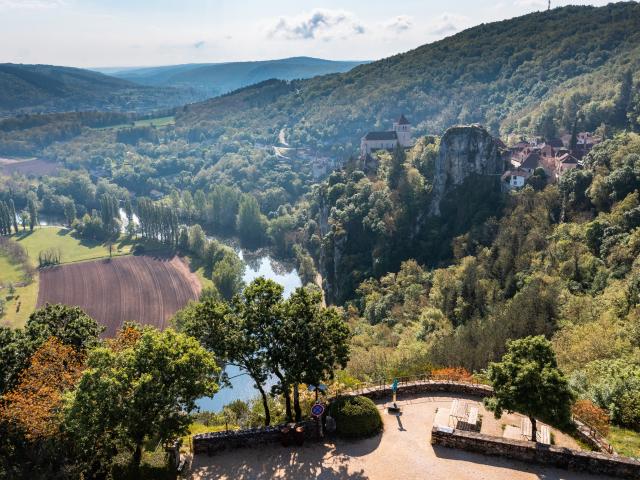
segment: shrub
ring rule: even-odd
[[[431,375],[434,379],[440,379],[454,381],[462,381],[471,382],[473,379],[473,375],[465,369],[458,367],[452,368],[444,368],[436,369],[432,370]]]
[[[606,436],[609,431],[609,417],[605,410],[599,407],[589,400],[579,400],[572,406],[572,412],[575,417],[598,430],[601,434]]]
[[[332,403],[329,410],[330,414],[336,421],[336,426],[338,435],[348,438],[355,438],[366,437],[374,435],[381,430],[383,425],[381,415],[373,401],[365,397],[358,396],[354,397],[343,397],[336,400]]]

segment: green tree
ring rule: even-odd
[[[269,376],[265,343],[265,328],[274,322],[277,314],[277,308],[282,298],[282,287],[259,277],[243,290],[242,294],[235,296],[231,305],[208,296],[200,303],[191,304],[176,315],[175,322],[180,330],[199,339],[202,344],[213,353],[220,362],[240,367],[251,377],[260,393],[265,414],[265,425],[270,425],[271,418],[267,394],[263,385]]]
[[[212,272],[212,280],[217,290],[222,297],[227,300],[231,300],[234,295],[240,292],[243,286],[244,263],[234,254],[226,254],[221,260],[215,263]]]
[[[196,224],[189,228],[188,237],[189,250],[195,255],[200,258],[204,258],[205,249],[207,241],[204,231],[200,225]]]
[[[195,339],[169,329],[161,332],[151,327],[145,327],[141,331],[138,339],[116,343],[117,347],[99,347],[91,351],[87,360],[87,369],[82,376],[75,391],[68,396],[64,410],[66,430],[75,438],[81,457],[91,464],[89,471],[97,471],[116,452],[124,446],[132,451],[132,467],[137,471],[141,460],[143,444],[146,438],[156,438],[164,442],[170,441],[186,433],[190,420],[188,413],[195,409],[197,398],[214,395],[218,387],[216,381],[219,371],[214,359]]]
[[[335,369],[346,366],[349,356],[349,329],[335,308],[324,308],[321,304],[321,292],[304,288],[299,288],[283,303],[280,321],[268,330],[272,333],[271,349],[268,353],[270,363],[275,373],[282,372],[284,377],[283,390],[287,391],[292,387],[296,422],[300,420],[302,415],[299,398],[299,387],[302,383],[317,385],[322,381],[333,377]]]
[[[391,157],[389,168],[387,175],[387,181],[388,185],[391,190],[396,190],[398,187],[404,173],[404,165],[406,157],[404,150],[400,145],[397,145]]]
[[[528,416],[532,425],[532,440],[537,442],[536,435],[537,430],[536,417],[552,423],[566,424],[570,420],[571,408],[574,398],[567,381],[558,367],[551,343],[542,336],[534,336],[507,342],[507,351],[500,362],[489,364],[488,377],[494,387],[494,395],[485,400],[485,404],[498,419],[504,411],[516,411]]]
[[[71,226],[77,215],[75,204],[72,200],[69,200],[69,201],[65,203],[64,208],[65,219],[66,219],[68,225]]]
[[[252,195],[246,195],[240,200],[237,223],[237,229],[240,240],[250,246],[258,246],[262,244],[266,236],[266,221],[260,210],[257,200]]]
[[[28,215],[29,225],[30,231],[33,231],[34,227],[36,226],[38,222],[37,209],[35,200],[31,197],[28,201],[28,205],[29,217]]]

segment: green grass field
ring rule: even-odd
[[[58,248],[61,252],[61,263],[69,263],[94,260],[110,256],[108,248],[100,242],[80,239],[72,235],[69,229],[51,226],[37,228],[32,232],[22,232],[12,237],[26,248],[32,264],[37,267],[39,252],[51,248]],[[36,274],[32,283],[24,287],[17,287],[14,296],[7,301],[4,315],[0,319],[0,325],[14,327],[24,326],[29,315],[35,310],[38,296],[38,275]],[[6,283],[20,281],[22,273],[20,266],[12,265],[6,257],[0,256],[0,283]],[[114,244],[113,256],[128,255],[131,251],[131,245],[124,241]],[[8,291],[3,291],[1,295],[8,296]]]
[[[18,264],[12,264],[9,259],[6,255],[0,254],[0,285],[4,285],[21,281],[23,276],[23,272],[21,266]]]
[[[70,230],[62,227],[40,227],[32,232],[20,233],[14,237],[26,250],[34,265],[37,266],[38,253],[50,248],[59,248],[62,254],[61,259],[61,263],[70,263],[97,259],[109,256],[108,248],[102,243],[97,241],[81,239],[73,236]],[[122,255],[130,253],[131,247],[122,243],[116,243],[114,246],[113,255]]]
[[[11,299],[7,300],[5,314],[0,319],[0,325],[14,328],[23,327],[29,316],[36,308],[38,293],[39,279],[36,274],[31,284],[23,287],[15,287],[15,293]]]
[[[624,456],[640,458],[640,432],[613,426],[611,426],[609,434],[607,438],[618,453]]]
[[[158,117],[149,119],[133,121],[133,126],[137,127],[144,126],[148,126],[161,127],[175,124],[175,116],[166,116],[164,117]],[[115,125],[104,127],[96,128],[96,130],[116,130],[125,128],[129,128],[132,126],[129,122],[129,124],[123,124]]]

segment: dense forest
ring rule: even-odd
[[[148,111],[180,105],[195,99],[190,93],[168,88],[150,88],[95,72],[76,68],[44,65],[0,64],[0,117],[24,113],[58,112],[88,110],[99,110],[129,112],[138,111]]]

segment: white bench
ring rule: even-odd
[[[551,445],[551,438],[550,427],[544,424],[538,422],[537,425],[538,427],[536,433],[536,440],[541,443]],[[521,428],[522,436],[527,440],[532,441],[532,425],[530,419],[527,417],[523,417],[521,423]]]

